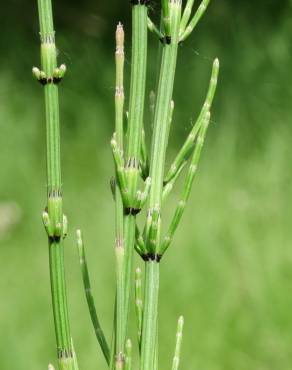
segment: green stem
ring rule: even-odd
[[[51,242],[53,243],[49,243],[49,250],[50,272],[51,284],[52,302],[55,325],[58,354],[61,369],[68,369],[65,365],[67,358],[71,356],[71,341],[69,329],[68,317],[67,310],[63,308],[67,307],[64,277],[64,250],[60,243]]]
[[[184,318],[181,316],[178,320],[176,336],[176,341],[174,355],[173,359],[172,370],[178,370],[179,365],[180,361],[180,357],[182,341],[183,334]]]
[[[152,180],[152,184],[150,192],[150,208],[161,204],[161,200],[163,181],[164,167],[166,148],[168,142],[169,126],[169,114],[171,107],[171,103],[176,65],[177,58],[178,36],[181,6],[180,2],[172,1],[170,5],[173,14],[172,19],[173,27],[172,40],[171,44],[166,44],[163,49],[158,90],[156,100],[154,119],[154,125],[151,154],[152,154],[150,166],[150,176]]]
[[[169,4],[171,36],[171,43],[164,45],[163,49],[159,80],[155,108],[150,168],[150,176],[152,180],[152,185],[150,191],[149,207],[148,211],[146,233],[146,247],[149,252],[149,258],[146,263],[145,278],[144,306],[142,330],[141,353],[141,370],[153,370],[155,366],[155,359],[157,332],[157,316],[159,284],[159,259],[157,255],[159,253],[160,235],[160,214],[162,199],[165,156],[169,133],[170,123],[171,102],[173,91],[174,79],[176,66],[179,30],[181,14],[181,1],[172,0]]]
[[[158,305],[159,281],[159,263],[156,261],[150,261],[146,262],[145,279],[145,286],[144,299],[145,303],[143,313],[142,347],[141,348],[141,370],[150,370],[154,369],[155,364],[155,360],[157,327]]]
[[[72,356],[71,339],[68,314],[64,265],[64,252],[62,239],[65,235],[64,228],[65,228],[64,219],[62,211],[62,202],[60,150],[59,106],[58,101],[58,89],[54,78],[57,72],[57,57],[57,53],[55,43],[55,36],[53,24],[52,7],[50,0],[38,0],[38,6],[40,27],[41,45],[41,55],[42,69],[41,76],[44,87],[46,118],[47,165],[47,191],[48,201],[47,212],[44,213],[44,218],[49,240],[49,256],[52,300],[57,348],[60,369],[72,369],[74,365]]]
[[[118,369],[123,362],[124,358],[125,328],[124,323],[125,315],[124,311],[125,307],[124,297],[125,293],[124,288],[124,269],[125,261],[123,228],[124,218],[124,212],[123,201],[120,189],[118,185],[118,179],[116,174],[115,199],[115,236],[116,242],[115,246],[116,264],[116,304],[115,337],[115,342],[116,368]],[[116,66],[116,80],[115,103],[115,137],[120,150],[123,150],[123,137],[124,133],[123,124],[124,94],[123,78],[124,74],[124,33],[123,26],[119,23],[116,30],[116,50],[115,54]]]
[[[127,179],[129,198],[133,202],[136,197],[139,174],[139,165],[143,124],[146,76],[147,46],[147,7],[141,4],[133,5],[132,12],[132,50],[130,94],[127,145],[127,161],[125,171]],[[135,237],[136,217],[132,214],[127,214],[124,218],[124,232],[125,254],[124,277],[125,306],[124,313],[124,323],[125,327],[124,334],[124,344],[126,340],[129,311],[129,305],[132,277],[133,254],[135,242]],[[130,208],[134,204],[129,204]]]

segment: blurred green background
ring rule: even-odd
[[[174,97],[175,111],[168,156],[169,164],[190,129],[192,120],[198,113],[206,91],[213,57],[218,56],[221,63],[220,80],[209,131],[193,193],[172,246],[161,264],[160,325],[160,369],[169,369],[174,345],[176,321],[180,313],[186,317],[181,369],[204,370],[264,370],[289,369],[292,365],[292,252],[291,248],[292,186],[291,118],[292,114],[292,42],[291,1],[261,0],[253,1],[213,0],[206,15],[192,36],[180,46]],[[99,313],[109,339],[111,331],[114,291],[113,219],[114,209],[108,182],[113,171],[109,141],[113,131],[114,59],[114,31],[116,22],[123,21],[126,32],[126,81],[128,86],[130,70],[130,5],[124,1],[53,1],[60,62],[67,63],[68,73],[60,90],[60,101],[62,125],[62,151],[65,210],[69,220],[70,233],[66,242],[66,263],[71,324],[81,369],[104,369],[105,365],[91,326],[83,292],[74,238],[76,228],[81,227],[84,233],[94,293]],[[49,289],[47,243],[40,216],[45,204],[45,143],[43,95],[40,87],[31,77],[31,66],[39,64],[39,46],[36,1],[12,0],[1,5],[0,68],[0,136],[1,170],[0,193],[0,288],[2,293],[0,304],[0,370],[45,369],[49,361],[55,361],[54,338]],[[148,93],[153,87],[155,78],[157,41],[150,35],[148,78]],[[178,198],[179,185],[170,198],[164,214],[167,223]],[[153,2],[150,9],[154,19],[158,18],[158,2]],[[135,325],[133,321],[131,334],[135,338]],[[138,258],[135,264],[143,265]]]

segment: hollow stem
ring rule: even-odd
[[[115,234],[116,278],[116,308],[115,331],[115,347],[116,367],[117,369],[124,360],[124,353],[125,329],[124,323],[125,319],[125,302],[124,279],[125,258],[124,237],[123,226],[124,228],[124,209],[122,195],[118,183],[118,179],[116,175],[115,196]],[[123,137],[124,133],[123,122],[124,96],[123,76],[124,74],[124,33],[123,26],[119,23],[116,30],[116,50],[115,54],[116,66],[116,80],[115,103],[115,138],[118,146],[123,152]]]
[[[144,265],[146,265],[145,272],[145,282],[144,301],[145,303],[143,313],[142,333],[141,352],[141,370],[153,370],[155,366],[155,362],[157,326],[158,306],[159,280],[159,263],[156,261],[149,261]]]
[[[150,174],[152,181],[152,185],[150,190],[149,205],[146,227],[146,248],[149,253],[149,257],[146,262],[145,273],[144,308],[143,314],[140,370],[153,370],[155,367],[155,360],[157,332],[158,326],[157,327],[159,280],[159,256],[157,255],[160,241],[160,225],[161,221],[160,216],[162,199],[164,168],[166,149],[168,141],[170,123],[171,103],[176,65],[180,19],[181,15],[181,1],[172,0],[169,4],[170,19],[171,43],[165,43],[163,47],[161,64],[157,95],[155,105],[153,134],[151,151]]]
[[[66,292],[64,261],[64,251],[62,239],[65,237],[67,224],[62,212],[62,200],[60,150],[59,105],[58,96],[58,88],[57,84],[65,72],[65,68],[57,68],[57,53],[55,43],[55,34],[53,24],[53,20],[51,0],[38,0],[38,7],[40,28],[41,46],[41,56],[42,72],[34,67],[33,72],[43,86],[45,98],[46,124],[47,173],[47,209],[43,215],[45,227],[48,235],[49,245],[49,257],[52,300],[59,366],[61,370],[73,369],[74,365],[73,361]]]
[[[132,49],[131,72],[130,95],[126,155],[127,161],[125,171],[127,179],[129,198],[133,203],[136,196],[139,174],[139,165],[141,149],[141,145],[143,122],[145,93],[146,75],[147,45],[147,5],[138,3],[132,6]],[[133,261],[133,254],[135,243],[135,237],[136,219],[135,215],[131,213],[124,216],[124,241],[125,245],[124,284],[124,326],[125,326],[123,343],[125,343],[127,332],[127,327],[129,312],[129,303],[132,279]]]

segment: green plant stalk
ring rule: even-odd
[[[159,263],[156,261],[148,261],[145,265],[145,280],[144,303],[142,329],[141,352],[141,364],[140,369],[143,370],[150,369],[148,370],[153,370],[155,366],[155,356],[157,352],[156,346],[157,332],[158,303],[159,283]]]
[[[143,311],[142,290],[142,289],[141,269],[137,268],[135,271],[135,306],[137,322],[137,328],[138,326],[137,335],[138,339],[139,353],[141,350],[141,343],[142,323]]]
[[[178,370],[180,359],[181,347],[182,343],[183,331],[184,322],[184,318],[181,316],[178,320],[176,336],[176,341],[174,355],[173,359],[172,370]]]
[[[130,94],[128,127],[127,138],[127,148],[126,155],[127,161],[125,170],[128,181],[128,190],[130,198],[133,201],[136,197],[139,174],[139,162],[141,147],[141,140],[142,136],[146,78],[147,44],[147,7],[143,4],[138,4],[133,6],[132,11],[132,50]],[[136,217],[132,214],[128,214],[124,216],[124,241],[125,245],[124,286],[125,295],[124,324],[126,329],[128,324],[130,294],[132,281],[133,259],[133,254],[135,242],[135,229]],[[124,341],[125,342],[127,329],[123,330],[125,334]]]
[[[58,88],[56,84],[52,82],[57,68],[57,55],[55,43],[55,35],[53,25],[52,6],[50,0],[38,0],[38,6],[40,27],[41,45],[41,60],[43,73],[50,82],[45,84],[44,88],[45,100],[46,122],[47,167],[47,211],[43,215],[46,228],[48,233],[49,245],[49,257],[52,301],[58,357],[60,369],[65,370],[74,368],[73,362],[67,302],[64,263],[64,251],[62,239],[65,235],[64,228],[65,228],[62,210],[62,201],[60,151],[59,104],[58,103]]]
[[[164,168],[165,157],[170,125],[169,120],[170,111],[177,57],[179,29],[181,14],[181,1],[171,1],[169,5],[170,11],[170,15],[171,43],[164,45],[163,49],[159,81],[154,116],[154,126],[151,152],[150,173],[152,184],[150,191],[148,218],[152,218],[152,214],[157,214],[154,237],[150,236],[147,241],[148,245],[146,249],[153,253],[151,258],[146,262],[145,275],[144,308],[142,328],[141,355],[140,370],[152,370],[155,365],[155,351],[156,347],[158,303],[159,281],[159,260],[155,257],[158,252],[160,228],[160,214],[162,199]]]
[[[118,183],[118,179],[116,174],[115,197],[115,240],[116,270],[116,304],[115,337],[115,365],[117,370],[123,366],[124,356],[124,343],[126,335],[124,323],[125,315],[124,311],[125,307],[124,274],[125,255],[124,248],[124,235],[123,237],[124,213],[123,200]],[[115,102],[115,138],[120,149],[123,150],[123,120],[124,98],[124,87],[123,83],[124,67],[124,33],[123,26],[119,23],[116,30],[116,50],[115,54],[116,66],[116,79]]]
[[[126,342],[125,347],[125,363],[124,370],[132,370],[132,344],[130,339],[129,338]]]

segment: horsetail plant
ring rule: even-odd
[[[67,218],[63,215],[62,204],[62,192],[60,150],[59,108],[58,95],[58,84],[62,79],[66,70],[65,64],[57,68],[57,53],[55,43],[55,34],[53,25],[52,8],[50,0],[38,0],[39,21],[40,25],[41,53],[41,59],[42,71],[35,67],[33,69],[33,74],[44,88],[46,120],[47,175],[47,206],[43,214],[43,221],[48,236],[50,273],[52,300],[57,348],[57,355],[60,369],[65,370],[77,369],[77,364],[74,358],[68,313],[64,264],[64,251],[63,240],[66,236],[67,232]]]
[[[115,243],[116,285],[112,343],[110,347],[102,330],[91,289],[81,230],[77,230],[77,244],[85,294],[94,330],[108,367],[114,370],[133,370],[132,341],[129,337],[129,322],[132,285],[134,285],[140,370],[158,370],[158,323],[159,267],[162,259],[171,242],[181,219],[192,188],[211,115],[211,108],[216,89],[219,69],[219,59],[214,60],[208,91],[203,106],[195,123],[169,169],[165,170],[165,165],[170,128],[172,124],[174,107],[173,92],[179,43],[185,41],[194,29],[206,10],[210,0],[203,0],[192,17],[194,0],[188,0],[183,10],[181,0],[161,0],[161,22],[158,28],[148,15],[148,0],[133,0],[132,5],[132,42],[131,75],[128,112],[125,108],[124,75],[124,30],[121,23],[117,24],[115,57],[116,65],[115,113],[115,128],[111,143],[115,167],[115,175],[111,182],[115,203]],[[51,0],[38,0],[40,24],[42,70],[33,67],[33,74],[45,89],[47,152],[48,206],[43,217],[49,241],[50,271],[53,308],[59,366],[60,370],[77,370],[78,366],[70,332],[66,294],[63,239],[66,235],[67,220],[62,211],[58,91],[58,85],[67,70],[64,64],[57,68],[55,38],[53,26]],[[146,85],[148,32],[153,33],[159,41],[160,57],[157,86],[150,94],[150,122],[153,129],[149,156],[147,152],[144,124],[149,122],[144,115]],[[184,170],[188,165],[180,198],[165,236],[162,235],[162,213],[163,205]],[[180,317],[178,321],[175,350],[172,365],[173,370],[179,367],[184,319]],[[144,272],[138,267],[133,275],[133,254],[135,250],[145,263]],[[136,219],[143,207],[147,209],[144,230],[140,231]]]

